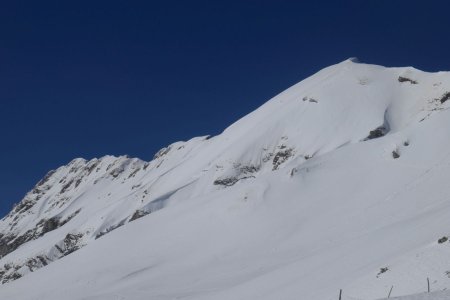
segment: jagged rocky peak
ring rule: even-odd
[[[151,163],[127,156],[106,156],[89,160],[78,158],[59,168],[48,172],[9,214],[0,221],[0,258],[7,262],[2,269],[0,263],[0,282],[5,283],[19,278],[62,257],[74,252],[88,243],[111,232],[127,223],[143,217],[162,207],[164,202],[164,196],[156,194],[156,200],[153,204],[149,186],[157,177],[144,178],[153,170],[163,172],[204,141],[206,137],[199,137],[186,142],[177,142],[161,150]],[[49,240],[46,247],[33,251],[24,262],[23,257],[16,259],[8,257],[23,245],[39,239]],[[58,230],[59,239],[47,234]],[[119,206],[111,205],[111,201],[121,200]],[[92,214],[93,209],[99,211],[97,215]]]
[[[108,181],[119,178],[123,173],[127,173],[130,177],[135,175],[146,163],[138,159],[132,159],[125,156],[120,157],[106,156],[99,159],[95,158],[88,161],[81,158],[74,159],[70,163],[55,170],[48,172],[35,186],[31,191],[27,193],[23,200],[17,204],[7,216],[3,218],[0,224],[0,229],[4,240],[12,241],[16,241],[13,247],[9,247],[8,252],[12,251],[20,245],[27,241],[38,237],[66,223],[78,213],[81,209],[67,209],[71,206],[71,200],[75,199],[84,193],[94,185],[103,180]]]
[[[92,206],[105,205],[98,193],[102,194],[103,198],[111,196],[114,192],[112,186],[119,180],[123,185],[128,181],[133,181],[139,172],[144,173],[148,163],[138,159],[125,156],[105,156],[101,158],[88,160],[80,158],[75,159],[66,165],[47,173],[24,198],[21,202],[16,205],[9,214],[0,221],[0,258],[8,259],[10,253],[15,251],[28,242],[47,237],[47,233],[62,229],[62,237],[51,242],[43,249],[39,249],[24,262],[23,258],[9,260],[2,268],[0,264],[0,282],[5,283],[20,278],[28,272],[33,271],[77,250],[86,244],[90,237],[94,234],[94,230],[87,228],[80,228],[86,220],[76,218],[86,209],[88,219]],[[131,206],[122,218],[131,217],[134,211]],[[85,199],[80,202],[80,196],[92,194],[92,199]],[[65,224],[71,224],[73,219],[77,222],[66,228]],[[93,192],[96,186],[101,186],[98,192]],[[133,184],[134,188],[141,184]],[[99,215],[98,219],[105,219]]]
[[[7,218],[12,215],[26,213],[42,198],[47,194],[57,195],[58,194],[63,195],[71,189],[77,188],[83,181],[87,181],[88,177],[93,177],[100,178],[106,174],[101,173],[106,169],[112,168],[113,166],[122,167],[131,162],[133,160],[125,156],[120,157],[106,156],[99,159],[95,158],[88,161],[82,158],[78,158],[73,160],[68,164],[57,169],[49,172],[39,181],[31,191],[27,193],[23,200],[15,206]]]

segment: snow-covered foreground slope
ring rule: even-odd
[[[297,299],[320,300],[337,299],[339,289],[343,289],[343,299],[375,299],[385,297],[393,285],[392,297],[426,291],[426,277],[430,278],[432,291],[450,287],[450,243],[439,239],[450,234],[450,109],[450,72],[427,73],[411,68],[389,68],[355,63],[349,60],[325,69],[285,91],[228,128],[220,136],[195,138],[187,142],[179,142],[161,150],[151,162],[123,157],[105,157],[88,161],[78,159],[46,176],[0,224],[0,275],[5,284],[0,287],[0,299]]]
[[[450,299],[450,291],[438,291],[440,292],[424,293],[400,297],[396,297],[390,298],[388,299],[397,300],[446,300]]]

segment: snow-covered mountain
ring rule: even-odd
[[[107,156],[89,161],[79,159],[48,173],[0,223],[0,299],[224,299],[297,299],[320,300],[337,299],[339,290],[343,289],[343,299],[374,299],[386,297],[393,285],[391,297],[427,291],[427,276],[433,291],[450,288],[450,243],[446,238],[450,233],[450,184],[450,72],[426,73],[413,68],[388,68],[347,60],[321,71],[286,90],[215,137],[198,137],[185,142],[178,142],[160,150],[149,163],[136,158]]]

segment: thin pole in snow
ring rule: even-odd
[[[391,293],[393,289],[393,284],[391,287],[387,298],[390,298]]]
[[[429,279],[427,276],[427,280],[428,294],[430,291],[430,284]]]
[[[342,298],[342,289],[340,289],[339,298],[339,300],[343,299]]]

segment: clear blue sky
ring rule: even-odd
[[[393,0],[361,1],[244,1],[27,1],[0,1],[0,215],[4,214],[49,170],[65,164],[75,157],[93,158],[107,154],[136,156],[148,160],[160,148],[172,142],[200,135],[216,134],[279,92],[324,67],[356,55],[364,62],[395,66],[411,65],[429,71],[450,70],[450,5],[448,1],[399,1]]]

